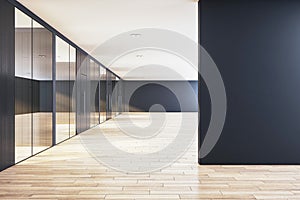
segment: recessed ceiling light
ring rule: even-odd
[[[142,58],[144,56],[142,55],[136,55],[137,58]]]
[[[46,55],[41,55],[43,54],[37,56],[41,57],[39,58],[46,58]]]
[[[141,37],[141,34],[137,33],[133,33],[129,35],[132,37],[135,38]]]

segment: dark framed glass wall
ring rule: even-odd
[[[106,96],[106,117],[107,119],[111,119],[112,117],[112,90],[113,86],[112,81],[112,73],[108,70],[106,70],[106,89],[107,87]]]
[[[90,127],[93,127],[99,124],[99,86],[100,72],[100,68],[98,64],[96,63],[91,59],[90,60],[90,107]]]
[[[122,101],[121,88],[121,84],[120,80],[116,75],[111,72],[108,72],[108,75],[107,80],[108,78],[107,84],[107,88],[108,92],[107,93],[109,101],[109,107],[108,109],[109,113],[109,117],[112,118],[116,117],[119,113],[121,109]]]
[[[77,93],[76,88],[76,48],[70,45],[70,77],[69,84],[70,88],[71,96],[69,97],[71,102],[70,103],[71,108],[70,109],[70,137],[76,135],[76,91]]]
[[[101,123],[107,120],[106,115],[106,95],[107,91],[106,80],[106,69],[104,67],[100,66],[100,123]]]
[[[18,162],[31,156],[32,154],[32,90],[32,19],[17,9],[15,9],[15,161]]]
[[[95,107],[96,109],[94,114],[95,116],[95,120],[96,118],[95,122],[97,125],[100,124],[100,66],[99,64],[95,62],[95,81],[94,79],[96,87],[95,96]]]
[[[112,99],[113,89],[117,82],[117,76],[103,66],[69,40],[60,34],[45,22],[24,8],[17,9],[20,6],[15,5],[15,111],[15,160],[18,162],[25,159],[75,135],[89,128],[97,125],[111,118],[117,114],[119,98],[118,94],[116,99]],[[81,129],[75,124],[78,117],[82,124]],[[79,93],[80,98],[78,98],[77,89],[84,92]],[[84,97],[82,101],[78,105],[78,100]],[[81,72],[77,71],[81,65]],[[80,57],[78,52],[81,52]]]
[[[35,21],[15,8],[15,93],[15,160],[18,162],[51,146],[52,146],[52,116],[53,108],[52,95],[53,91],[52,70],[52,33]]]
[[[111,76],[112,86],[111,104],[113,105],[111,105],[112,109],[112,118],[114,118],[117,114],[117,103],[118,93],[117,86],[116,77],[113,73]]]
[[[121,84],[120,80],[117,76],[110,72],[108,74],[107,90],[109,91],[107,92],[109,103],[109,108],[108,106],[109,116],[110,118],[114,118],[115,117],[120,113],[122,104]]]
[[[33,53],[32,72],[32,78],[33,114],[32,122],[33,126],[33,154],[35,154],[51,146],[52,146],[52,125],[53,103],[53,96],[52,59],[52,32],[45,28],[37,22],[33,20],[32,33],[32,49]]]
[[[75,76],[76,76],[75,70],[75,66],[74,64],[76,60],[76,50],[66,42],[60,38],[56,36],[56,75],[55,79],[56,83],[56,127],[56,143],[61,142],[69,138],[75,134],[75,117],[74,113],[75,109],[74,108],[74,96],[73,92],[77,91],[73,89],[74,85]],[[75,59],[73,58],[75,54]]]
[[[120,80],[117,76],[115,81],[116,83],[115,88],[116,92],[115,90],[116,98],[115,96],[116,100],[116,115],[117,115],[121,114],[122,110],[122,80]]]

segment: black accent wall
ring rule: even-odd
[[[15,155],[14,148],[15,143],[14,132],[14,79],[15,73],[14,69],[15,63],[15,47],[14,20],[14,7],[6,0],[0,0],[0,11],[1,15],[0,20],[0,81],[0,92],[1,96],[0,111],[0,171],[14,164]]]
[[[152,107],[153,105],[158,104],[163,106],[166,112],[198,112],[198,103],[196,98],[198,90],[198,81],[188,81],[190,82],[182,81],[123,81],[124,98],[124,102],[129,102],[129,112],[147,112],[151,109],[152,112],[159,112],[164,111],[159,107]],[[185,96],[184,100],[180,100],[178,96]],[[129,92],[136,88],[132,94]],[[180,95],[175,93],[180,92]]]
[[[276,0],[200,0],[199,5],[200,43],[209,53],[218,67],[223,78],[227,95],[227,116],[222,134],[214,149],[204,158],[199,160],[201,164],[300,164],[299,154],[300,150],[300,94],[299,90],[300,82],[300,0],[294,0],[284,1]],[[200,105],[200,143],[202,142],[210,119],[210,100],[206,85],[201,80],[199,97]]]

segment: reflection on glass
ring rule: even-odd
[[[56,37],[56,143],[62,142],[62,141],[67,139],[76,134],[75,123],[76,116],[75,103],[75,88],[76,64],[76,49],[58,37]]]
[[[32,42],[33,46],[32,83],[32,91],[33,119],[33,155],[51,146],[52,144],[52,111],[53,113],[52,91],[52,33],[45,28],[37,22],[33,21],[33,30],[32,28],[33,40]]]
[[[112,74],[111,72],[107,70],[106,74],[107,76],[106,84],[107,88],[106,95],[106,115],[107,119],[111,119],[112,117],[112,91],[113,87],[112,78]]]
[[[97,125],[99,121],[99,113],[98,109],[99,95],[99,90],[98,86],[99,78],[99,67],[94,61],[90,59],[90,127],[93,127]]]
[[[70,75],[70,49],[69,44],[64,41],[58,37],[56,37],[56,143],[58,143],[69,138],[70,136],[70,111],[71,105],[70,107],[71,102],[70,95],[71,97],[70,90],[70,81],[69,83]]]
[[[32,52],[31,40],[32,34],[31,28],[32,22],[31,18],[30,18],[21,12],[17,9],[15,9],[15,158],[16,162],[20,161],[31,156],[32,154],[32,88],[32,66],[31,62]]]
[[[106,119],[106,90],[107,92],[106,87],[106,69],[104,67],[100,66],[100,123],[104,122]]]
[[[112,81],[112,100],[111,98],[112,104],[112,118],[114,118],[116,116],[117,112],[117,90],[116,85],[117,87],[116,82],[116,77],[113,73],[111,77]]]
[[[116,85],[115,90],[117,90],[113,93],[115,93],[116,103],[116,115],[119,115],[122,111],[122,84],[121,80],[117,77],[116,78]]]
[[[96,107],[94,115],[95,117],[95,124],[97,124],[97,126],[100,122],[100,67],[96,62],[95,65],[95,81],[94,79],[96,87],[94,88],[96,88],[95,97],[95,109]]]
[[[34,154],[39,152],[52,145],[52,33],[47,30],[43,27],[21,12],[16,9],[15,28],[15,78],[15,123],[16,163]]]
[[[74,47],[70,46],[70,81],[69,79],[70,87],[70,93],[71,91],[70,98],[69,96],[71,102],[70,105],[70,135],[71,137],[75,135],[76,135],[76,88],[75,84],[76,76],[76,50]]]
[[[44,27],[17,9],[15,15],[15,141],[16,163],[51,146],[52,146],[53,95],[52,58],[52,45],[53,34]],[[118,110],[120,98],[119,90],[117,90],[117,98],[113,100],[112,95],[113,90],[116,86],[118,81],[112,73],[90,59],[84,59],[83,70],[80,74],[82,84],[76,86],[84,93],[78,95],[83,96],[81,103],[83,103],[82,110],[78,109],[83,115],[83,119],[78,121],[85,121],[83,128],[92,127],[118,114]],[[76,76],[76,56],[76,49],[56,36],[56,91],[55,95],[56,111],[56,143],[60,142],[76,134],[76,88],[75,84]],[[87,99],[90,92],[90,103]],[[87,82],[89,75],[91,81]]]

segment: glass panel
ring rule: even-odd
[[[71,105],[70,107],[71,102],[70,93],[70,62],[69,64],[70,58],[70,49],[69,44],[64,41],[58,37],[56,37],[56,143],[58,143],[69,138],[70,136],[70,111]]]
[[[93,127],[97,125],[96,110],[96,101],[98,101],[97,94],[98,96],[97,87],[97,81],[98,83],[96,76],[97,78],[96,70],[97,72],[96,67],[97,65],[95,64],[93,60],[90,59],[90,127]]]
[[[106,87],[106,69],[104,67],[100,66],[100,123],[104,122],[106,119],[106,90],[107,92]]]
[[[120,79],[116,77],[116,84],[115,91],[116,89],[115,95],[116,93],[116,115],[119,115],[122,111],[122,83]]]
[[[106,103],[106,116],[107,118],[105,119],[111,119],[112,117],[112,74],[111,72],[107,70],[107,82],[106,87],[107,85]]]
[[[45,28],[41,25],[34,21],[33,22],[33,60],[32,75],[33,79],[32,83],[33,101],[33,155],[51,146],[52,144],[52,114],[53,110],[52,83],[53,85],[52,78],[52,33]]]
[[[71,94],[70,95],[71,100],[70,117],[70,136],[74,136],[76,133],[76,88],[75,84],[76,76],[76,50],[74,47],[70,46],[70,81],[69,79],[70,90]]]
[[[100,122],[100,67],[96,62],[95,65],[95,81],[94,79],[96,87],[95,98],[95,107],[96,109],[94,114],[95,116],[95,123],[98,125]]]
[[[117,107],[116,109],[117,101],[117,95],[115,90],[116,86],[116,76],[113,74],[111,75],[112,79],[112,100],[111,98],[112,104],[112,117],[113,119],[116,115],[116,113]]]
[[[31,60],[32,56],[32,48],[31,43],[32,33],[31,28],[32,22],[31,18],[30,18],[17,9],[15,9],[15,75],[15,158],[16,162],[20,161],[31,156],[32,154],[32,79],[32,64]]]

